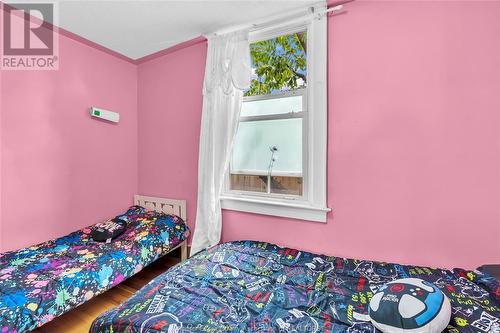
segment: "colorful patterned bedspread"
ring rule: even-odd
[[[145,212],[143,207],[133,206],[123,215],[128,221],[127,231],[110,243],[95,243],[90,236],[90,226],[60,238],[16,251],[0,254],[0,333],[26,332],[40,326],[58,316],[118,284],[154,261],[182,242],[187,237],[188,231],[187,225],[179,217],[152,212]]]
[[[358,314],[367,314],[369,301],[379,286],[394,279],[406,277],[417,277],[433,282],[450,298],[453,309],[452,320],[447,328],[447,332],[467,332],[500,333],[500,282],[491,276],[461,269],[447,270],[364,261],[324,256],[259,242],[245,241],[224,244],[201,253],[174,267],[151,282],[126,302],[102,315],[93,322],[91,333],[132,332],[146,333],[161,332],[175,333],[188,332],[206,332],[210,333],[229,332],[249,333],[254,332],[289,332],[296,333],[341,332],[360,333],[377,331],[370,323],[359,320]]]

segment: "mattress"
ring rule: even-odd
[[[0,332],[5,333],[30,331],[118,284],[168,252],[187,238],[189,228],[179,217],[152,212],[146,212],[142,207],[134,206],[121,216],[128,220],[128,227],[124,233],[109,243],[94,242],[90,236],[91,228],[87,227],[63,237],[19,250],[0,254]]]
[[[491,276],[479,272],[460,269],[447,270],[324,256],[265,243],[250,241],[243,241],[224,244],[200,253],[159,276],[121,305],[105,313],[96,319],[91,328],[92,333],[138,332],[142,333],[165,332],[171,333],[190,332],[294,332],[298,333],[335,332],[361,333],[378,331],[368,322],[357,319],[367,314],[370,299],[381,285],[399,278],[412,277],[421,278],[436,284],[450,300],[452,307],[452,319],[447,329],[448,333],[466,332],[499,333],[500,324],[500,282]]]

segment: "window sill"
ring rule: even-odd
[[[326,223],[327,219],[327,213],[331,211],[331,209],[326,207],[322,208],[309,205],[304,203],[294,202],[287,202],[243,196],[235,196],[225,195],[221,197],[221,203],[222,209],[247,212],[266,215],[283,217],[310,221]]]

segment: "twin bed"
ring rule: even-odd
[[[331,332],[365,333],[378,331],[368,322],[364,321],[370,299],[381,285],[399,278],[416,277],[432,282],[450,299],[452,307],[452,319],[446,331],[454,333],[461,332],[500,333],[500,282],[488,273],[458,269],[448,270],[330,257],[254,241],[240,241],[222,244],[199,253],[175,266],[149,283],[128,300],[98,317],[90,329],[91,333],[122,333],[241,332],[279,332],[302,333]],[[126,213],[131,223],[126,233],[108,244],[91,242],[86,228],[59,239],[14,252],[3,254],[0,258],[0,333],[29,331],[119,283],[174,248],[181,246],[184,259],[186,255],[185,241],[188,230],[185,224],[185,202],[153,198],[136,197],[135,203],[149,210],[134,205]]]
[[[109,243],[92,241],[91,227],[87,227],[60,238],[15,251],[0,254],[0,333],[26,332],[36,328],[111,288],[138,272],[144,267],[177,248],[181,248],[183,259],[187,258],[187,248],[186,241],[189,231],[185,222],[186,208],[184,201],[169,200],[139,196],[135,196],[134,205],[120,216],[128,221],[128,226],[124,233]]]

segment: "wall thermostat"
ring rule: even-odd
[[[117,123],[119,122],[120,117],[119,113],[114,112],[94,107],[91,107],[90,112],[91,116],[109,121]]]

